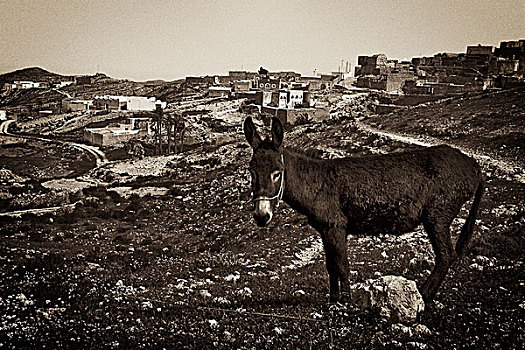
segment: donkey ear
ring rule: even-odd
[[[275,148],[278,149],[281,147],[283,141],[284,135],[284,130],[281,122],[278,118],[274,117],[273,119],[272,117],[272,125],[271,129],[272,141]]]
[[[261,143],[263,141],[262,140],[254,125],[251,117],[247,117],[244,122],[244,127],[243,125],[244,133],[248,142],[251,146],[253,149],[257,149]]]

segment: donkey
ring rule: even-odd
[[[471,158],[448,146],[439,146],[406,152],[339,159],[315,159],[283,147],[284,129],[279,119],[273,117],[270,138],[262,139],[254,125],[252,119],[247,117],[243,126],[246,139],[253,149],[253,155],[249,167],[251,173],[254,208],[253,216],[258,226],[263,227],[269,224],[281,199],[297,211],[307,216],[309,224],[321,234],[326,258],[326,266],[329,276],[330,301],[335,302],[349,295],[349,267],[347,255],[347,234],[377,235],[381,233],[400,234],[411,231],[421,223],[429,237],[435,254],[435,265],[430,276],[419,288],[424,301],[432,300],[445,277],[453,261],[464,254],[472,235],[476,217],[483,191],[483,182],[479,165]],[[464,203],[475,194],[469,214],[454,248],[451,241],[450,226]]]

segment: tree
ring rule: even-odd
[[[261,66],[259,69],[258,73],[261,75],[268,75],[268,70],[267,70]]]
[[[155,132],[155,152],[158,156],[159,155],[163,154],[162,141],[162,133],[163,115],[163,111],[160,105],[157,105],[157,107],[155,113],[155,119],[156,123]]]

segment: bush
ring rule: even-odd
[[[308,113],[301,113],[297,118],[295,121],[294,125],[304,125],[312,123],[313,120],[312,119],[309,115]]]

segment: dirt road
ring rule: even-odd
[[[458,149],[462,152],[474,158],[481,163],[493,168],[499,169],[500,173],[505,174],[504,179],[509,180],[515,180],[521,183],[525,183],[525,173],[522,168],[520,172],[515,169],[519,169],[519,165],[507,160],[495,159],[487,155],[478,153],[472,149],[443,141],[426,135],[423,140],[412,136],[403,135],[391,132],[387,132],[376,129],[359,121],[355,123],[361,130],[366,132],[371,133],[397,141],[409,144],[412,144],[425,147],[440,145],[445,145],[445,144]]]
[[[15,121],[13,120],[5,120],[7,121],[3,121],[0,125],[0,134],[11,135],[8,132],[9,125],[13,123]]]
[[[15,120],[8,120],[0,123],[0,135],[14,136],[16,137],[37,140],[46,142],[50,142],[66,144],[88,153],[94,156],[96,160],[96,165],[100,166],[108,162],[108,160],[104,152],[99,149],[98,147],[94,146],[77,143],[50,139],[32,136],[16,135],[8,132],[8,128]]]

